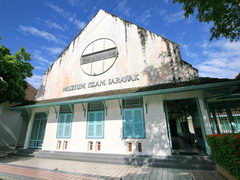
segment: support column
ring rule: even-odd
[[[25,139],[24,145],[24,149],[28,149],[29,145],[29,143],[31,136],[32,129],[34,118],[34,113],[31,113],[30,118],[28,125],[27,132]]]
[[[217,121],[215,109],[214,109],[210,112],[213,114],[213,118],[216,126],[217,132],[219,134],[220,134],[220,130],[218,121]]]
[[[232,124],[234,123],[234,121],[231,110],[228,104],[226,103],[224,103],[226,109],[227,117],[228,120],[231,128],[232,133],[235,133],[235,131]]]
[[[205,143],[206,153],[209,154],[210,154],[210,148],[207,143],[206,138],[205,136],[208,135],[212,134],[211,130],[210,117],[209,117],[207,109],[205,105],[204,96],[202,95],[201,94],[198,98],[200,111],[199,113],[201,114],[203,123],[202,125],[203,131],[204,132],[203,136]]]
[[[166,113],[168,113],[164,103],[164,100],[162,96],[160,96],[160,107],[159,111],[161,115],[160,120],[161,120],[161,124],[160,137],[161,137],[163,138],[158,140],[165,141],[164,145],[167,150],[168,148],[168,155],[171,155],[172,154],[171,151],[172,146],[170,130],[168,119],[168,114]]]

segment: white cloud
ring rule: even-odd
[[[75,6],[81,3],[79,0],[67,0],[68,2],[71,6]]]
[[[40,51],[35,50],[34,52],[33,50],[32,57],[33,55],[33,60],[37,60],[37,61],[41,63],[39,64],[43,63],[47,66],[49,66],[51,63],[51,61],[50,61],[46,58],[42,56]]]
[[[29,83],[35,87],[35,88],[39,88],[41,84],[43,76],[42,75],[38,75],[34,74],[31,78],[28,78],[26,79],[28,83]]]
[[[117,8],[118,11],[128,17],[132,16],[132,9],[126,5],[127,1],[128,0],[117,0],[121,3],[118,3]]]
[[[162,18],[165,23],[168,24],[175,23],[185,20],[186,22],[187,23],[192,23],[194,19],[192,16],[191,16],[186,19],[185,19],[184,12],[183,10],[177,11],[179,12],[172,13],[168,11],[167,11],[164,9],[159,9],[158,12]]]
[[[51,20],[46,20],[45,22],[47,26],[54,29],[59,30],[64,32],[66,30],[66,26],[62,26],[58,24],[55,22],[49,21]]]
[[[182,20],[184,20],[184,15],[183,11],[178,11],[180,12],[172,13],[168,13],[164,14],[163,20],[168,23],[173,23],[178,22]]]
[[[155,11],[155,9],[151,8],[146,10],[145,10],[139,18],[137,19],[138,21],[139,22],[145,25],[148,25],[149,24],[149,20],[153,15],[153,14]]]
[[[55,5],[50,3],[46,3],[46,5],[62,16],[68,20],[70,22],[76,26],[77,26],[78,29],[81,29],[86,25],[85,22],[82,21],[77,19],[76,16],[76,14],[68,12],[58,6]]]
[[[200,77],[201,76],[217,77],[222,78],[233,78],[239,73],[240,69],[240,42],[230,42],[226,40],[218,40],[220,41],[210,42],[204,41],[201,45],[202,49],[202,53],[205,57],[205,59],[200,63],[196,66],[199,70]]]
[[[187,57],[192,58],[196,58],[199,56],[195,53],[191,51],[193,50],[190,49],[188,44],[182,44],[181,47],[183,48],[183,52]],[[193,60],[194,62],[194,59]]]
[[[36,65],[34,67],[35,70],[43,70],[47,69],[47,67]]]
[[[51,47],[47,48],[44,48],[51,53],[51,54],[56,55],[60,54],[63,50],[63,48],[57,47]]]
[[[40,30],[36,28],[31,26],[27,26],[19,25],[19,28],[22,32],[27,33],[28,33],[34,36],[43,38],[43,39],[57,43],[62,43],[62,41],[57,38],[56,37],[56,36],[52,34],[42,30]]]

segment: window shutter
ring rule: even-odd
[[[65,115],[64,114],[60,114],[59,118],[58,127],[57,133],[57,137],[62,137],[64,134],[64,127]]]
[[[134,136],[133,133],[133,114],[131,109],[124,109],[124,136],[125,138]]]
[[[65,124],[64,133],[64,137],[70,137],[71,127],[71,123],[72,115],[70,114],[65,114]]]
[[[141,108],[130,108],[128,109],[124,109],[124,129],[123,133],[124,133],[123,137],[126,138],[144,138],[145,136],[144,122],[143,113],[143,109]]]
[[[135,136],[135,137],[140,138],[144,137],[144,124],[143,117],[143,113],[141,108],[137,109],[135,109],[134,112],[134,120],[135,128],[134,126],[135,134],[134,132]]]
[[[95,123],[95,113],[93,112],[88,112],[88,122],[87,133],[87,137],[94,137],[94,131],[95,127],[94,129]]]
[[[99,111],[95,112],[95,119],[96,117],[95,122],[96,135],[94,136],[99,137],[103,137],[103,119],[104,111]]]

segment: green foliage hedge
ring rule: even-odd
[[[207,140],[209,145],[211,149],[212,159],[219,165],[226,170],[233,176],[240,179],[240,135],[239,133],[237,134],[221,134],[211,135],[207,136]]]

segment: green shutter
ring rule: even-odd
[[[34,117],[34,121],[32,129],[31,136],[29,144],[29,148],[41,148],[42,146],[46,126],[47,118],[47,114],[44,112],[37,112],[39,113],[35,113]]]
[[[64,133],[64,137],[70,137],[71,129],[71,123],[72,115],[70,114],[65,114],[65,124]]]
[[[103,121],[104,111],[97,111],[99,112],[95,112],[95,119],[96,117],[95,121],[96,119],[95,123],[96,131],[95,137],[100,138],[104,137],[103,136]]]
[[[94,126],[95,118],[95,113],[93,112],[88,112],[88,120],[87,133],[87,137],[92,138],[94,137],[94,128],[95,124]]]
[[[64,114],[60,114],[59,117],[58,126],[57,133],[57,137],[63,137],[64,130],[64,126],[65,116]]]
[[[123,137],[126,138],[143,138],[145,137],[144,120],[143,116],[143,112],[142,108],[130,108],[128,109],[124,109],[124,123]]]
[[[134,134],[136,138],[143,138],[145,136],[144,127],[143,115],[142,108],[138,108],[140,109],[135,109],[134,112],[134,116],[135,128],[134,128],[135,130],[135,134]]]
[[[60,138],[69,138],[71,135],[71,126],[72,118],[72,114],[68,114],[70,113],[66,114],[59,114],[58,126],[57,131],[57,137]]]
[[[88,116],[87,133],[87,138],[102,138],[103,136],[104,129],[102,128],[104,128],[103,124],[104,120],[104,111],[90,111],[92,112],[88,112]]]
[[[132,137],[134,132],[133,131],[133,124],[134,126],[133,121],[133,116],[132,109],[124,109],[124,138]]]

